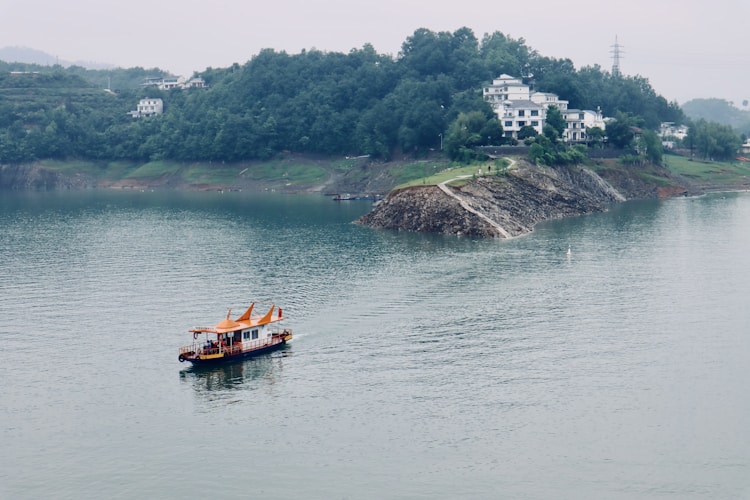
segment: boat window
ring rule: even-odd
[[[258,331],[259,330],[255,329],[253,330],[252,331],[252,338],[253,340],[258,339]]]
[[[243,333],[243,339],[246,340],[250,338],[250,332],[246,330],[246,331],[241,332]]]

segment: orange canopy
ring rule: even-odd
[[[251,327],[260,326],[274,322],[283,320],[281,309],[278,309],[278,314],[274,317],[273,313],[276,307],[273,303],[267,313],[263,316],[251,316],[255,303],[252,303],[249,307],[242,315],[235,320],[230,319],[231,309],[229,311],[226,318],[213,327],[198,327],[191,330],[191,332],[220,334],[227,333]]]

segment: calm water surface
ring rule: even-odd
[[[265,498],[269,499],[750,498],[750,266],[750,195],[743,193],[618,205],[611,212],[540,225],[532,235],[503,242],[376,231],[349,223],[371,207],[365,202],[334,203],[328,198],[284,195],[84,192],[80,193],[0,193],[0,449],[0,498]],[[296,339],[282,351],[215,369],[194,370],[177,361],[178,347],[190,340],[189,327],[221,321],[230,307],[239,315],[252,300],[281,304]]]

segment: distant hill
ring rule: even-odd
[[[711,122],[715,122],[724,125],[729,125],[739,132],[750,135],[750,110],[743,110],[736,107],[730,102],[722,99],[714,98],[709,99],[694,99],[689,101],[682,105],[682,109],[687,116],[694,120],[701,119]]]
[[[50,66],[59,65],[64,67],[77,66],[94,70],[115,68],[115,66],[110,64],[82,61],[69,61],[61,60],[45,52],[26,47],[5,47],[0,49],[0,61],[42,65],[43,66]]]
[[[0,49],[0,80],[3,73],[12,72],[35,72],[50,74],[62,71],[69,76],[77,76],[87,81],[92,85],[101,88],[110,88],[117,91],[125,89],[140,89],[147,78],[159,78],[174,77],[169,72],[156,68],[145,69],[141,67],[123,68],[108,64],[78,61],[74,62],[62,60],[42,51],[25,47],[6,47]],[[65,85],[65,79],[58,78],[58,84]],[[7,86],[0,82],[0,89]],[[74,84],[75,88],[79,84]]]

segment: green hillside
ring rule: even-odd
[[[416,31],[404,41],[398,57],[378,53],[369,45],[343,53],[306,50],[294,55],[267,48],[242,65],[208,70],[200,74],[209,88],[163,91],[135,83],[147,77],[167,76],[159,70],[130,69],[104,70],[0,64],[0,163],[24,163],[43,159],[135,162],[142,164],[156,161],[205,162],[215,166],[225,162],[270,160],[286,151],[308,155],[365,156],[385,160],[408,155],[418,158],[440,148],[442,139],[461,114],[480,113],[490,121],[495,115],[482,98],[482,87],[502,73],[521,75],[532,73],[534,89],[557,93],[575,108],[601,109],[607,117],[623,113],[636,117],[647,128],[656,128],[661,121],[683,122],[681,108],[655,93],[646,78],[612,75],[596,66],[576,69],[570,60],[544,57],[524,42],[496,32],[477,39],[470,29],[462,28],[453,32]],[[135,120],[128,115],[144,97],[163,99],[164,112],[160,115]],[[480,135],[470,139],[475,146],[494,139]]]

